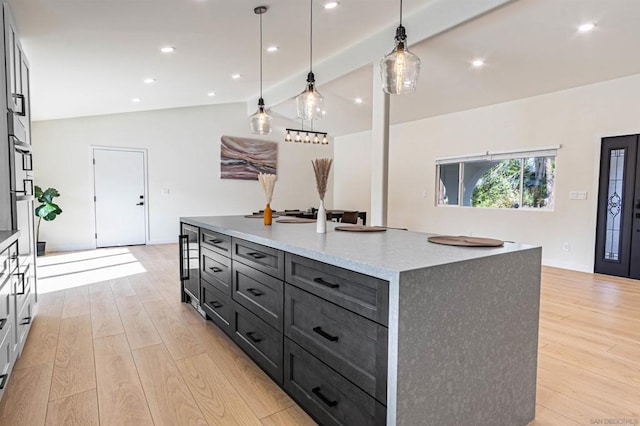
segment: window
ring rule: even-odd
[[[525,151],[490,153],[454,158],[436,159],[438,182],[436,205],[452,205],[474,207],[507,208],[553,209],[556,157],[558,146]]]

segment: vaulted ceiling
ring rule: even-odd
[[[10,0],[32,68],[32,116],[38,120],[208,104],[248,101],[248,114],[254,107],[258,89],[259,21],[252,8],[262,4],[270,6],[264,19],[264,46],[279,46],[277,53],[264,52],[264,98],[276,117],[276,124],[283,127],[296,123],[293,98],[303,87],[309,64],[309,2],[298,0],[56,0]],[[417,93],[391,99],[391,121],[395,123],[429,117],[640,73],[640,55],[635,54],[640,36],[640,1],[629,0],[404,0],[405,23],[412,51],[422,58],[422,71]],[[324,0],[314,0],[314,68],[320,89],[326,97],[327,114],[321,128],[336,136],[371,128],[371,93],[379,59],[392,47],[399,6],[398,0],[342,0],[336,9],[323,9]],[[597,23],[594,31],[579,34],[576,27],[587,21]],[[470,65],[473,58],[485,59],[485,66],[476,69]],[[160,53],[162,46],[175,46],[173,54]],[[235,81],[230,76],[236,72],[243,76]],[[153,84],[144,84],[144,78],[156,79]]]

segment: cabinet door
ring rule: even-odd
[[[5,34],[5,47],[6,57],[5,62],[6,66],[7,90],[7,103],[9,108],[15,111],[15,105],[13,94],[17,92],[17,86],[18,80],[17,69],[18,71],[16,50],[17,44],[17,32],[14,20],[9,8],[8,4],[4,4],[3,10]]]
[[[23,111],[17,117],[24,128],[26,135],[24,143],[31,144],[30,133],[30,65],[19,42],[17,44],[17,50],[19,54],[19,60],[17,64],[19,67],[18,94],[22,95],[24,99],[16,99],[16,102],[23,102],[23,104],[16,106]]]

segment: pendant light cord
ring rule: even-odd
[[[263,78],[263,28],[262,17],[262,13],[258,16],[260,16],[260,98],[262,98],[263,84],[262,80]]]
[[[313,38],[313,0],[310,0],[310,72],[312,72],[312,60],[313,46],[312,42]]]
[[[402,7],[403,2],[404,1],[400,0],[400,26],[402,26],[402,15],[403,5]]]

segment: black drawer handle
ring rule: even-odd
[[[32,317],[27,317],[23,318],[21,323],[19,324],[22,325],[28,325],[31,321]]]
[[[1,331],[4,327],[7,321],[7,318],[4,318],[0,320],[0,329]]]
[[[216,309],[222,308],[224,305],[216,301],[214,301],[210,303],[213,308]]]
[[[255,252],[250,252],[246,254],[256,259],[261,259],[267,257],[267,256],[261,253]]]
[[[7,377],[8,379],[8,374],[4,374],[0,376],[0,390],[4,389],[6,383]]]
[[[253,296],[258,297],[264,294],[265,293],[261,291],[253,288],[248,288],[247,291],[248,292],[253,295]]]
[[[340,337],[331,335],[326,332],[320,327],[314,327],[313,330],[316,333],[320,335],[324,338],[330,341],[335,342],[339,340],[339,338]]]
[[[316,387],[312,389],[313,394],[314,394],[325,404],[330,407],[332,407],[336,406],[338,402],[334,400],[329,399],[321,393],[320,388],[321,387]]]
[[[262,341],[264,339],[253,336],[256,333],[252,331],[250,332],[245,333],[246,336],[255,343],[258,343]]]
[[[222,269],[217,267],[210,267],[209,269],[215,273],[222,272]]]
[[[316,278],[315,277],[313,281],[317,283],[325,286],[334,289],[339,287],[339,284],[337,284],[331,283],[327,281],[320,277]]]
[[[214,244],[219,244],[224,242],[224,240],[220,239],[215,239],[211,240],[208,240],[209,243]]]

